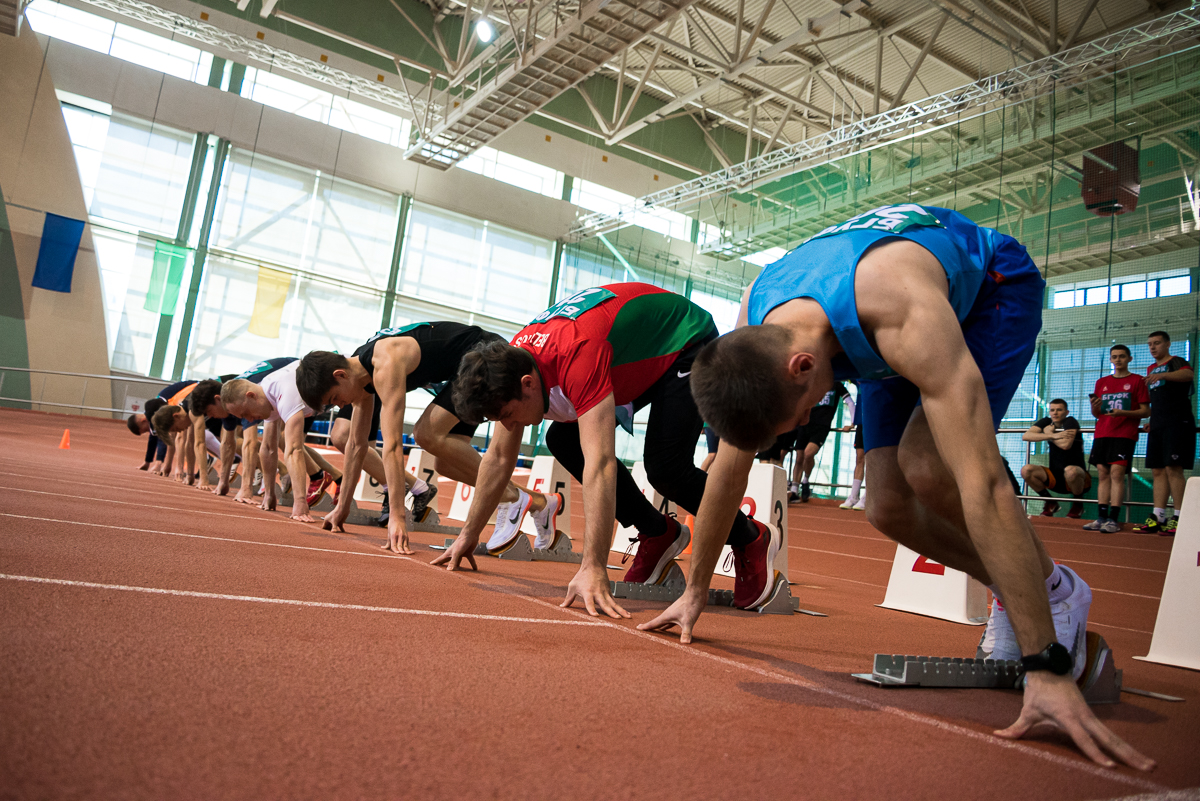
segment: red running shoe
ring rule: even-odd
[[[733,548],[735,580],[734,606],[744,609],[756,608],[765,601],[774,587],[775,572],[772,566],[781,546],[781,539],[778,530],[750,518],[750,523],[758,530],[758,536],[742,548]]]
[[[1080,519],[1084,510],[1084,504],[1080,502],[1073,502],[1069,510],[1066,515],[1067,518],[1076,519]]]
[[[334,483],[333,476],[327,472],[323,472],[320,478],[310,480],[306,494],[306,500],[309,506],[313,506],[322,498],[330,484]]]
[[[625,575],[623,580],[628,583],[638,583],[653,584],[659,580],[675,558],[680,555],[690,542],[690,531],[688,527],[681,524],[673,516],[667,518],[667,531],[662,535],[648,538],[640,533],[636,540],[638,547],[633,563]],[[629,556],[627,551],[622,563]]]
[[[1044,502],[1043,510],[1041,512],[1041,516],[1052,517],[1056,514],[1059,509],[1059,502],[1051,500]]]

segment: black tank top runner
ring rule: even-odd
[[[418,323],[381,330],[352,353],[372,377],[374,372],[373,353],[376,343],[381,339],[404,336],[413,338],[421,349],[421,359],[416,369],[407,376],[406,391],[453,380],[456,376],[462,356],[479,342],[491,340],[503,340],[500,336],[477,327],[454,322],[442,321]],[[373,383],[364,388],[371,393],[375,392]]]

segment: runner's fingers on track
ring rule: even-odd
[[[412,555],[416,553],[409,546],[409,536],[407,530],[389,528],[388,542],[384,549],[398,554],[407,555]]]
[[[306,523],[311,522],[316,522],[314,517],[311,514],[307,513],[292,513],[290,516],[291,519]]]
[[[685,595],[674,602],[658,616],[649,622],[637,625],[638,630],[667,632],[676,625],[680,628],[680,644],[690,644],[692,640],[692,629],[702,610],[696,609],[694,604],[689,601]]]
[[[564,608],[570,608],[576,598],[582,601],[588,614],[592,616],[599,616],[597,608],[613,619],[631,618],[630,614],[615,602],[610,593],[607,573],[596,573],[599,579],[595,578],[592,572],[586,572],[581,569],[570,582],[565,600],[560,606]]]
[[[1041,723],[1062,729],[1070,736],[1078,748],[1093,762],[1106,767],[1116,767],[1116,763],[1103,751],[1102,746],[1125,763],[1139,770],[1147,771],[1153,769],[1156,763],[1143,755],[1112,732],[1098,720],[1087,706],[1081,695],[1075,692],[1077,699],[1047,698],[1041,694],[1032,697],[1027,687],[1024,706],[1018,720],[1008,728],[994,732],[998,736],[1008,739],[1020,739]]]
[[[323,517],[322,526],[323,530],[328,530],[334,533],[345,533],[344,524],[345,516],[339,516],[337,508],[333,510]]]
[[[461,562],[464,558],[468,560],[472,570],[479,571],[473,552],[473,545],[460,535],[451,546],[429,563],[436,566],[445,565],[448,571],[454,571],[460,569]]]

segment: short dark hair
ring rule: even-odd
[[[1161,337],[1165,342],[1169,343],[1171,339],[1170,335],[1165,331],[1160,330],[1151,333],[1147,336],[1147,340],[1148,339],[1156,337]]]
[[[149,421],[153,416],[162,406],[166,405],[167,401],[160,397],[148,399],[144,406],[144,413]]]
[[[1131,352],[1129,348],[1125,345],[1121,344],[1117,344],[1110,347],[1110,356],[1113,351],[1122,350],[1131,357]]]
[[[510,345],[501,338],[480,342],[462,357],[452,390],[453,404],[463,422],[474,425],[481,424],[485,419],[498,417],[504,405],[522,396],[521,378],[536,371],[534,357],[526,350]]]
[[[297,390],[305,404],[316,411],[320,411],[325,404],[324,398],[336,383],[333,374],[335,370],[349,368],[349,363],[346,357],[336,352],[318,351],[311,351],[302,359],[297,367],[296,376]]]
[[[222,383],[217,379],[206,379],[197,383],[190,396],[190,405],[191,413],[197,416],[204,416],[208,407],[214,403],[220,394]]]
[[[1061,398],[1056,398],[1051,400],[1048,405],[1052,405],[1059,404],[1065,407],[1069,408],[1067,401]]]
[[[132,434],[139,436],[142,434],[140,423],[137,418],[138,418],[138,414],[132,414],[127,420],[127,427]]]
[[[151,421],[152,428],[155,432],[159,439],[165,442],[169,442],[173,427],[175,414],[182,411],[182,407],[173,405],[164,405],[155,412]]]
[[[760,325],[741,328],[724,335],[704,347],[693,362],[690,380],[692,394],[701,416],[722,439],[743,450],[757,452],[767,449],[776,439],[776,431],[790,416],[806,387],[786,382],[784,369],[792,336],[788,329],[777,325]]]

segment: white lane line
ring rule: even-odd
[[[1061,545],[1094,548],[1103,548],[1124,550],[1155,554],[1169,557],[1170,553],[1170,549],[1165,550],[1133,547],[1089,542],[1079,542],[1056,540],[1049,540],[1041,538],[1042,542],[1047,545]]]
[[[840,556],[850,558],[882,562],[890,564],[895,560],[888,557],[888,559],[850,554],[846,553],[792,545],[788,545],[789,549],[793,549]]]
[[[1094,764],[1082,757],[1072,758],[947,722],[925,714],[892,707],[798,677],[738,661],[703,650],[693,645],[683,645],[669,635],[664,636],[641,631],[601,619],[600,624],[623,633],[645,639],[687,654],[753,673],[772,680],[790,684],[849,703],[944,731],[1046,761],[1063,768],[1077,770],[1095,777],[1152,791],[1163,791],[1169,788],[1138,776],[1130,776]],[[587,613],[572,609],[566,611],[584,619],[592,619]],[[555,608],[561,607],[539,599],[529,599],[538,604]]]
[[[884,544],[891,544],[893,541],[887,538],[873,537],[862,535],[857,535],[805,528],[801,528],[789,526],[789,531],[799,531],[839,537],[861,539]]]
[[[1088,619],[1088,625],[1093,625],[1124,631],[1148,635],[1153,635],[1153,631],[1147,631],[1101,623]]]
[[[388,559],[393,559],[397,557],[386,553],[377,553],[268,542],[243,539],[157,530],[141,529],[123,526],[31,516],[0,512],[0,516],[22,519],[110,529],[124,532],[149,533],[186,538],[289,549],[304,550],[336,554]]]
[[[1155,569],[1133,567],[1108,563],[1101,563],[1079,560],[1071,558],[1055,560],[1061,562],[1066,562],[1072,564],[1079,564],[1109,568],[1131,570],[1141,572],[1155,573],[1165,575],[1167,571]]]
[[[821,578],[843,581],[871,587],[886,589],[887,585],[861,581],[837,576],[833,576],[822,574],[818,574],[807,571],[788,571],[805,575],[814,576]]]
[[[413,609],[274,598],[112,584],[7,574],[0,574],[1,580],[161,595],[315,608],[375,612],[420,616],[441,617],[487,621],[594,627],[603,625],[602,621],[561,620]]]
[[[1158,596],[1144,595],[1099,588],[1092,586],[1090,587],[1093,592],[1099,592],[1111,594],[1115,594],[1130,597],[1146,599],[1156,601],[1160,601],[1162,597]]]
[[[247,515],[222,512],[215,512],[198,510],[187,508],[129,502],[106,498],[87,496],[82,496],[25,489],[0,485],[0,490],[46,495],[50,495],[56,498],[73,498],[105,503],[136,506],[140,508],[145,508],[185,512],[189,514],[199,514],[232,517],[245,520]],[[254,518],[266,522],[291,523],[299,523],[302,521],[294,521],[289,518],[282,518],[275,516]],[[261,507],[245,505],[248,509],[262,511]]]

